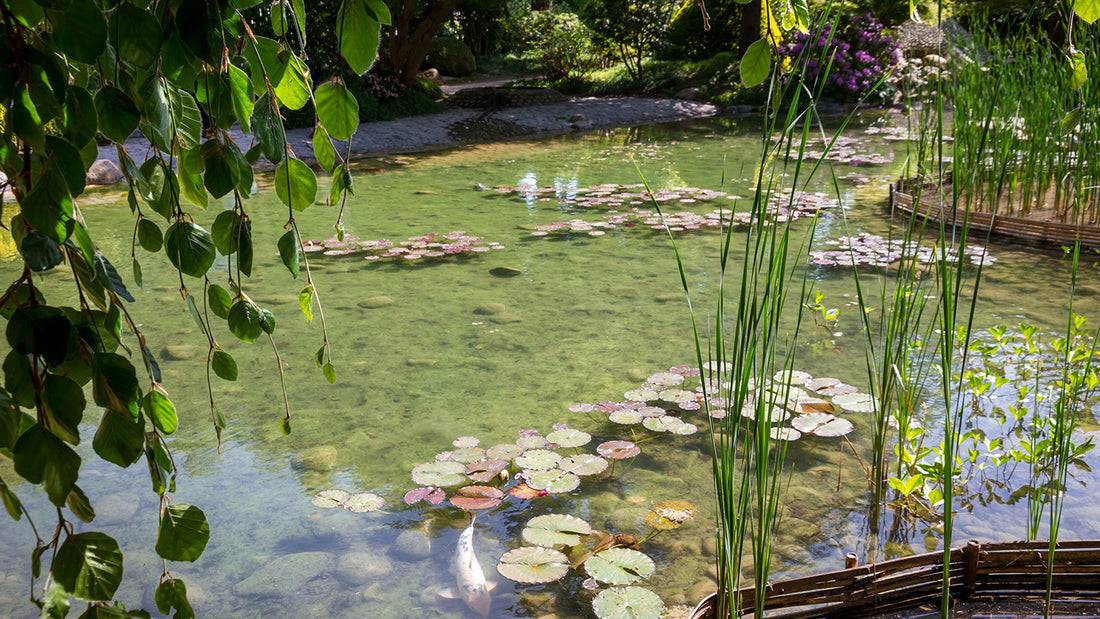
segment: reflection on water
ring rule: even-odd
[[[486,445],[514,441],[522,428],[548,433],[561,422],[605,440],[631,438],[630,428],[568,409],[577,402],[619,401],[649,375],[693,360],[690,326],[668,237],[637,225],[544,239],[530,234],[542,226],[578,217],[591,220],[606,216],[606,207],[581,208],[572,202],[583,187],[637,183],[636,161],[654,188],[695,187],[745,196],[753,190],[758,140],[728,121],[713,121],[491,145],[363,163],[345,223],[349,236],[396,241],[458,230],[504,246],[500,251],[405,264],[356,256],[309,256],[330,333],[338,381],[330,387],[312,362],[323,335],[297,309],[300,280],[291,279],[273,250],[286,214],[273,197],[258,195],[249,201],[255,239],[257,272],[245,291],[279,318],[275,340],[283,357],[294,418],[292,436],[280,434],[281,398],[274,361],[262,346],[241,346],[226,330],[218,339],[238,360],[239,381],[215,384],[215,402],[230,425],[217,452],[202,368],[206,342],[189,316],[164,256],[141,256],[145,282],[131,311],[146,330],[181,418],[181,428],[171,439],[181,471],[175,500],[201,505],[211,522],[211,544],[197,563],[169,567],[184,580],[199,616],[474,617],[461,602],[438,599],[437,592],[455,583],[447,568],[465,521],[451,508],[408,508],[400,499],[413,486],[409,471],[466,435]],[[659,566],[649,583],[668,604],[692,601],[711,585],[713,513],[708,442],[704,433],[644,441],[640,457],[618,463],[614,477],[584,480],[576,493],[507,502],[477,519],[473,546],[490,579],[501,581],[492,599],[493,616],[581,616],[588,613],[578,577],[563,584],[519,585],[498,577],[493,568],[500,554],[521,544],[518,532],[532,515],[568,512],[612,532],[645,534],[644,515],[658,500],[685,499],[701,507],[696,520],[659,536],[644,548]],[[861,465],[838,439],[808,439],[791,444],[792,477],[774,566],[783,575],[839,568],[846,552],[901,554],[939,543],[939,534],[916,527],[887,547],[865,536],[866,503]],[[155,499],[143,468],[120,470],[95,459],[86,440],[79,451],[89,465],[80,482],[99,513],[94,526],[118,539],[126,556],[122,601],[148,609],[162,563],[151,553],[157,524]],[[1027,321],[1047,331],[1063,328],[1068,278],[1065,260],[1056,252],[996,244],[989,249],[999,261],[985,268],[977,326]],[[835,267],[810,266],[810,276],[841,315],[836,328],[803,327],[799,369],[863,386],[863,353],[850,274]],[[870,165],[866,156],[841,188],[850,209],[846,221],[836,209],[822,213],[817,238],[889,233],[884,207],[886,179],[901,165]],[[0,545],[11,559],[0,566],[0,616],[33,616],[25,588],[32,538],[25,522],[2,521]],[[708,308],[717,273],[717,234],[699,232],[680,242],[697,308]],[[997,503],[958,518],[956,539],[1023,537],[1022,507]],[[84,212],[92,228],[120,230],[101,249],[117,265],[130,253],[130,215],[121,194],[105,194]],[[314,508],[309,498],[325,488],[378,493],[388,501],[382,512],[362,514]],[[1064,538],[1100,536],[1100,522],[1087,510],[1095,492],[1084,475],[1068,497]],[[306,239],[330,237],[336,210],[317,206],[296,218]],[[1089,266],[1077,311],[1100,317],[1095,267]],[[557,193],[504,195],[479,188],[552,185]],[[857,450],[869,446],[868,414],[851,413]],[[14,486],[43,524],[50,519],[44,500]],[[889,154],[891,147],[855,127],[852,136],[872,141],[868,153]],[[680,204],[674,210],[728,208],[731,202]],[[46,286],[64,286],[65,273],[46,275]],[[700,414],[684,417],[703,428]]]

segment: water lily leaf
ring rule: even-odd
[[[832,401],[834,405],[838,406],[848,411],[865,413],[874,411],[876,407],[871,394],[855,393],[834,396]]]
[[[637,412],[644,418],[665,416],[668,411],[664,408],[653,406],[648,406],[637,409]]]
[[[579,478],[575,474],[563,471],[559,469],[549,469],[551,470],[525,471],[525,475],[528,485],[537,490],[544,490],[549,493],[556,494],[570,492],[578,487],[580,482]]]
[[[811,374],[802,371],[792,370],[778,371],[773,377],[773,380],[778,383],[790,385],[804,385],[813,378]]]
[[[541,470],[553,469],[561,459],[561,455],[549,450],[543,449],[533,449],[525,452],[523,455],[516,458],[515,463],[524,469]]]
[[[424,486],[432,486],[445,487],[458,485],[466,481],[465,470],[466,466],[462,463],[450,461],[451,462],[433,462],[417,465],[412,471],[412,478],[415,483]]]
[[[683,436],[694,434],[698,431],[698,427],[692,424],[680,421],[667,427],[667,431],[672,434]]]
[[[649,577],[655,572],[656,568],[655,562],[647,555],[638,551],[627,548],[610,548],[597,553],[585,561],[584,566],[589,575],[604,583],[615,585],[627,585]]]
[[[678,389],[669,389],[660,393],[660,399],[667,402],[678,403],[696,402],[696,395],[694,392]]]
[[[849,421],[826,413],[811,413],[794,418],[792,426],[803,433],[826,437],[833,437],[845,435],[853,430],[853,424]]]
[[[818,394],[829,397],[851,394],[858,392],[858,388],[852,385],[841,383],[824,388],[817,391]]]
[[[373,493],[359,493],[350,496],[344,501],[344,505],[347,510],[357,513],[362,513],[376,511],[382,508],[385,502],[383,498]]]
[[[622,440],[616,440],[614,441],[608,441],[601,444],[597,448],[597,453],[606,458],[613,459],[624,459],[633,457],[640,453],[640,449],[633,442]]]
[[[546,438],[540,435],[532,435],[530,436],[522,436],[517,439],[516,445],[526,450],[546,447],[549,443]]]
[[[647,383],[661,388],[666,388],[682,384],[684,381],[684,375],[668,372],[661,372],[652,375],[647,378]]]
[[[508,444],[497,444],[487,449],[485,454],[487,458],[507,460],[510,461],[516,457],[523,454],[525,449],[518,445],[510,443]]]
[[[532,584],[550,582],[557,580],[567,574],[570,568],[569,560],[565,554],[557,550],[535,546],[517,548],[506,553],[501,557],[497,567],[498,572],[504,577],[517,582]]]
[[[471,480],[483,483],[487,483],[498,476],[501,472],[505,470],[509,464],[509,460],[497,459],[482,459],[477,461],[469,463],[465,470],[466,474]]]
[[[613,587],[600,592],[592,601],[593,610],[599,619],[657,619],[661,616],[664,606],[659,596],[643,587]]]
[[[793,441],[801,438],[801,432],[793,428],[774,426],[770,429],[770,434],[771,438],[776,440]]]
[[[750,419],[764,420],[766,418],[768,423],[776,424],[785,421],[789,416],[789,412],[783,407],[762,405],[768,412],[763,414],[757,409],[762,408],[754,403],[748,403],[743,407],[741,412],[743,417]]]
[[[788,408],[794,412],[800,414],[805,414],[814,412],[827,413],[831,413],[835,412],[835,406],[827,400],[807,397],[805,398],[800,398],[788,403]]]
[[[804,383],[805,388],[811,391],[818,392],[823,389],[829,388],[843,383],[839,379],[826,377],[816,378],[809,380]]]
[[[680,423],[680,419],[672,416],[665,415],[660,417],[648,417],[643,420],[643,426],[648,429],[655,432],[667,432],[670,426]]]
[[[608,465],[607,460],[598,456],[590,454],[577,454],[579,455],[570,456],[563,458],[558,464],[558,469],[581,476],[594,475],[602,472],[607,469]]]
[[[643,417],[639,411],[635,409],[620,409],[610,413],[608,417],[609,421],[624,425],[632,425],[642,422]]]
[[[546,491],[533,489],[525,483],[521,483],[509,489],[508,493],[512,496],[519,499],[529,500],[541,496],[548,494]]]
[[[490,509],[499,505],[504,497],[504,492],[498,488],[477,485],[464,487],[456,491],[450,500],[452,505],[466,511]]]
[[[592,532],[592,527],[584,520],[567,514],[548,514],[532,518],[521,532],[523,539],[528,542],[539,546],[548,547],[559,545],[574,546],[581,543],[581,536],[587,535]]]
[[[485,455],[485,450],[477,447],[470,447],[472,448],[458,449],[452,452],[451,460],[467,464],[475,462],[484,459]]]
[[[457,437],[452,443],[454,447],[461,449],[475,447],[479,445],[481,441],[477,438],[471,436]]]
[[[446,497],[445,493],[442,489],[431,486],[412,489],[404,495],[404,499],[405,503],[412,505],[422,500],[432,505],[436,505],[442,502]]]
[[[314,506],[321,508],[334,508],[343,505],[345,500],[352,496],[349,492],[337,489],[329,489],[321,492],[314,496],[311,501]]]
[[[570,428],[570,429],[557,430],[547,435],[546,439],[562,448],[573,448],[582,446],[591,441],[591,435],[582,431]]]
[[[626,399],[632,401],[645,402],[656,399],[659,394],[655,391],[650,389],[638,388],[627,392],[623,395]]]

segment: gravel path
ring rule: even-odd
[[[577,97],[566,103],[490,110],[451,109],[441,113],[408,117],[390,121],[361,124],[351,141],[352,156],[359,157],[439,149],[460,144],[544,136],[604,128],[630,126],[711,116],[720,112],[718,107],[708,104],[676,99],[621,97]],[[288,145],[298,158],[312,162],[314,158],[311,143],[311,129],[294,129],[287,132]],[[126,140],[125,147],[132,158],[141,163],[150,151],[148,141],[139,135]],[[248,150],[253,139],[235,127],[230,132],[242,151]],[[113,144],[99,147],[99,157],[117,164],[117,154]],[[266,161],[260,160],[259,168],[270,167]]]

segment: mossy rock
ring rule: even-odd
[[[437,37],[432,42],[425,60],[429,66],[438,70],[441,74],[456,77],[471,75],[476,69],[476,60],[470,48],[460,40],[450,37]]]

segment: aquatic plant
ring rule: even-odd
[[[890,239],[868,233],[861,233],[854,236],[842,236],[832,240],[822,241],[822,244],[838,246],[837,250],[816,250],[808,252],[811,264],[823,266],[861,266],[882,267],[899,263],[903,264],[907,261],[928,265],[940,260],[952,263],[957,262],[960,256],[966,257],[972,265],[991,264],[997,259],[990,255],[984,246],[971,244],[960,249],[951,247],[939,252],[936,247],[922,244],[907,233],[904,239]]]
[[[362,257],[367,260],[377,260],[383,258],[390,258],[397,262],[432,261],[459,256],[467,257],[505,248],[501,244],[494,242],[486,242],[481,237],[467,235],[465,231],[453,231],[443,234],[430,233],[412,237],[396,243],[387,239],[362,240],[358,237],[332,237],[322,240],[307,240],[302,243],[302,251],[309,253],[319,253],[329,257],[346,256]]]

